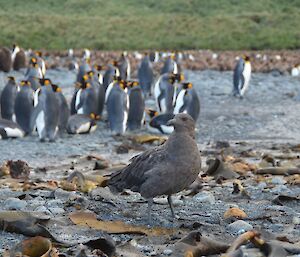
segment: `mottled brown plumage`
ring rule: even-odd
[[[151,198],[162,195],[167,195],[173,217],[174,215],[171,198],[172,194],[180,192],[194,182],[200,171],[201,163],[199,151],[195,139],[195,123],[191,116],[187,114],[181,113],[169,121],[169,125],[174,126],[174,131],[169,138],[164,144],[153,149],[148,150],[141,154],[132,158],[130,164],[126,167],[112,175],[108,183],[111,190],[120,192],[124,189],[130,189],[133,191],[140,192],[143,197],[148,200],[150,210],[153,199]]]

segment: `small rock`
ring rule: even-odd
[[[19,199],[17,198],[9,198],[5,200],[4,205],[5,209],[12,210],[24,210],[26,208],[27,204],[27,202]]]
[[[229,148],[230,146],[229,142],[225,141],[218,141],[217,140],[216,145],[215,147],[218,148]]]
[[[240,220],[236,221],[228,225],[228,230],[229,228],[230,233],[237,234],[241,234],[245,232],[253,229],[253,226],[250,224],[244,221]]]
[[[129,150],[128,146],[122,144],[117,147],[116,148],[116,153],[119,154],[125,154],[129,152]]]
[[[44,206],[38,206],[38,207],[34,209],[34,211],[39,212],[46,213],[44,214],[51,215],[51,212]]]
[[[200,192],[193,197],[195,200],[201,203],[204,203],[215,204],[215,198],[213,194],[212,193],[203,191],[204,192]]]
[[[174,252],[170,249],[165,249],[163,252],[164,255],[170,255]]]
[[[55,207],[62,206],[63,205],[63,201],[59,199],[54,199],[56,200],[51,200],[47,201],[47,206],[50,207]]]
[[[291,192],[291,190],[285,185],[278,185],[274,187],[271,191],[272,193],[280,195],[283,194],[290,194]]]
[[[264,182],[260,182],[257,186],[257,188],[262,190],[266,188],[267,186],[268,185]]]
[[[109,163],[108,162],[103,160],[100,160],[95,162],[94,170],[100,170],[105,169],[109,167]]]
[[[63,208],[55,207],[53,208],[49,208],[49,210],[52,214],[56,215],[54,214],[61,214],[65,213],[65,210]]]
[[[229,208],[224,214],[224,219],[234,218],[241,219],[247,218],[247,214],[242,210],[238,208],[234,208],[236,207],[232,208]]]
[[[278,185],[282,185],[286,183],[286,180],[282,178],[284,177],[277,176],[273,176],[271,182],[272,183]]]
[[[77,195],[73,192],[67,191],[60,188],[59,188],[54,191],[54,195],[55,199],[59,200],[64,199],[68,199],[72,196]]]
[[[293,221],[292,219],[293,224],[298,225],[300,224],[300,217],[295,217],[297,216],[293,217]]]

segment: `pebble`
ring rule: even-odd
[[[271,179],[271,183],[278,185],[282,185],[286,183],[286,181],[283,177],[277,176],[273,176],[272,181]]]
[[[293,221],[292,219],[293,224],[298,225],[300,224],[300,217],[295,216],[294,218],[293,216]]]
[[[271,191],[272,193],[277,194],[290,194],[291,192],[291,190],[285,185],[278,185],[274,187]]]
[[[164,255],[170,255],[174,252],[170,249],[165,249],[163,252]]]
[[[51,215],[51,212],[44,206],[39,206],[33,210],[35,211],[44,213],[48,215]]]
[[[204,203],[215,204],[215,198],[213,194],[209,192],[201,191],[203,192],[200,192],[193,197],[195,200],[201,203]]]
[[[262,190],[266,188],[267,186],[268,185],[264,182],[260,182],[257,186],[257,188]]]
[[[52,207],[54,208],[49,208],[49,210],[52,214],[56,215],[54,214],[61,214],[65,213],[65,210],[62,208],[56,207]]]
[[[236,221],[228,225],[228,230],[229,228],[230,233],[237,234],[241,234],[245,232],[253,229],[253,226],[250,224],[242,220],[237,220],[239,221]]]
[[[54,199],[56,200],[51,200],[47,201],[47,206],[49,207],[53,207],[54,208],[58,206],[63,205],[63,201],[59,199]]]
[[[10,210],[23,210],[25,209],[27,205],[26,201],[21,200],[17,198],[9,198],[4,201],[4,205],[5,209]]]

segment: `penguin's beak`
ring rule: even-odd
[[[174,126],[176,121],[175,119],[172,119],[167,122],[167,126]]]

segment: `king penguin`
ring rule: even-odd
[[[95,119],[95,115],[93,114],[88,115],[82,114],[75,114],[71,116],[70,116],[68,121],[67,128],[67,132],[70,134],[84,134],[88,133],[93,132],[96,130],[97,126]]]
[[[40,68],[42,75],[42,77],[45,77],[46,73],[46,64],[42,56],[42,52],[40,51],[36,51],[35,53],[36,63],[37,63],[39,68]]]
[[[154,94],[158,110],[163,113],[172,113],[173,111],[174,103],[176,95],[176,91],[175,82],[181,82],[184,78],[183,74],[177,74],[171,73],[169,74],[164,74],[160,76],[154,87]]]
[[[115,83],[108,97],[107,102],[107,107],[108,119],[111,131],[116,134],[119,135],[125,133],[127,126],[128,112],[129,106],[129,102],[126,85],[125,84],[123,80],[121,82]]]
[[[146,111],[149,116],[150,116],[150,120],[149,124],[148,129],[150,132],[166,134],[170,134],[172,133],[174,129],[172,126],[168,126],[167,124],[169,120],[173,119],[175,115],[172,113],[166,113],[160,114],[156,111],[155,110],[147,109]]]
[[[162,69],[161,70],[161,74],[172,73],[177,74],[179,73],[177,61],[176,63],[175,58],[176,57],[175,54],[172,53],[170,56],[168,56],[164,62],[164,65]]]
[[[14,77],[10,76],[9,75],[8,80],[8,81],[2,92],[0,100],[1,108],[1,117],[4,119],[11,120],[15,122],[16,122],[15,110],[14,109],[17,92],[20,90],[16,82]]]
[[[249,85],[249,83],[251,75],[251,68],[250,57],[246,55],[239,59],[239,60],[236,65],[235,70],[234,68],[233,81],[234,86],[233,89],[233,96],[237,96],[242,98]]]
[[[75,101],[75,109],[77,114],[84,114],[89,115],[92,113],[97,113],[98,106],[97,105],[97,97],[96,93],[95,88],[92,87],[90,82],[84,82],[84,83],[77,92],[76,94]]]
[[[24,136],[25,134],[21,127],[13,121],[4,119],[0,119],[0,139],[17,138],[25,137]]]
[[[141,88],[145,96],[151,95],[151,89],[154,79],[154,77],[152,65],[148,54],[146,53],[141,62],[138,69],[138,77],[140,85]]]
[[[13,46],[12,53],[12,57],[13,69],[17,71],[19,71],[21,69],[26,67],[26,56],[24,50],[19,48],[20,47],[15,44]]]
[[[129,104],[128,118],[127,122],[127,126],[129,130],[135,130],[140,129],[144,122],[145,118],[144,110],[145,108],[145,103],[143,93],[139,84],[137,81],[129,81],[131,82],[127,82],[128,86]]]
[[[0,48],[0,71],[7,72],[9,72],[10,71],[12,67],[12,63],[11,52],[7,47],[4,47]]]
[[[31,120],[31,128],[36,126],[40,141],[46,141],[48,138],[49,142],[54,142],[58,130],[59,120],[59,104],[54,92],[53,91],[52,87],[49,85],[41,87],[38,97],[38,103],[35,107],[32,113]]]
[[[121,55],[120,60],[118,62],[118,67],[120,74],[121,79],[126,80],[130,80],[131,76],[131,68],[129,58],[127,56],[127,52],[123,52]]]
[[[31,125],[30,121],[34,106],[33,105],[33,99],[34,91],[32,90],[31,85],[29,81],[26,81],[22,80],[20,86],[21,84],[20,90],[17,94],[15,102],[15,110],[16,120],[17,122],[25,133],[26,134],[27,134],[31,133],[33,129]]]
[[[174,114],[183,113],[187,113],[195,120],[193,121],[197,121],[200,111],[200,102],[197,93],[193,87],[192,83],[183,83],[181,89],[178,94],[175,102],[174,113],[173,111]]]
[[[80,83],[84,83],[84,79],[83,77],[90,69],[91,71],[90,60],[89,58],[84,58],[82,61],[81,65],[80,65],[78,70],[77,77],[76,81]]]
[[[103,84],[105,91],[106,91],[109,85],[113,82],[114,78],[114,77],[118,77],[120,76],[120,72],[118,68],[118,63],[117,61],[113,61],[112,64],[109,64],[107,69],[104,74],[103,79]]]
[[[40,86],[39,79],[42,79],[43,77],[41,69],[39,66],[36,61],[36,58],[31,58],[30,63],[25,76],[25,79],[30,82],[31,86],[33,90],[37,90]]]
[[[70,112],[67,101],[63,93],[62,94],[62,89],[57,85],[55,84],[51,84],[52,88],[58,101],[59,111],[59,120],[58,127],[60,132],[65,131],[68,121],[70,114]]]

